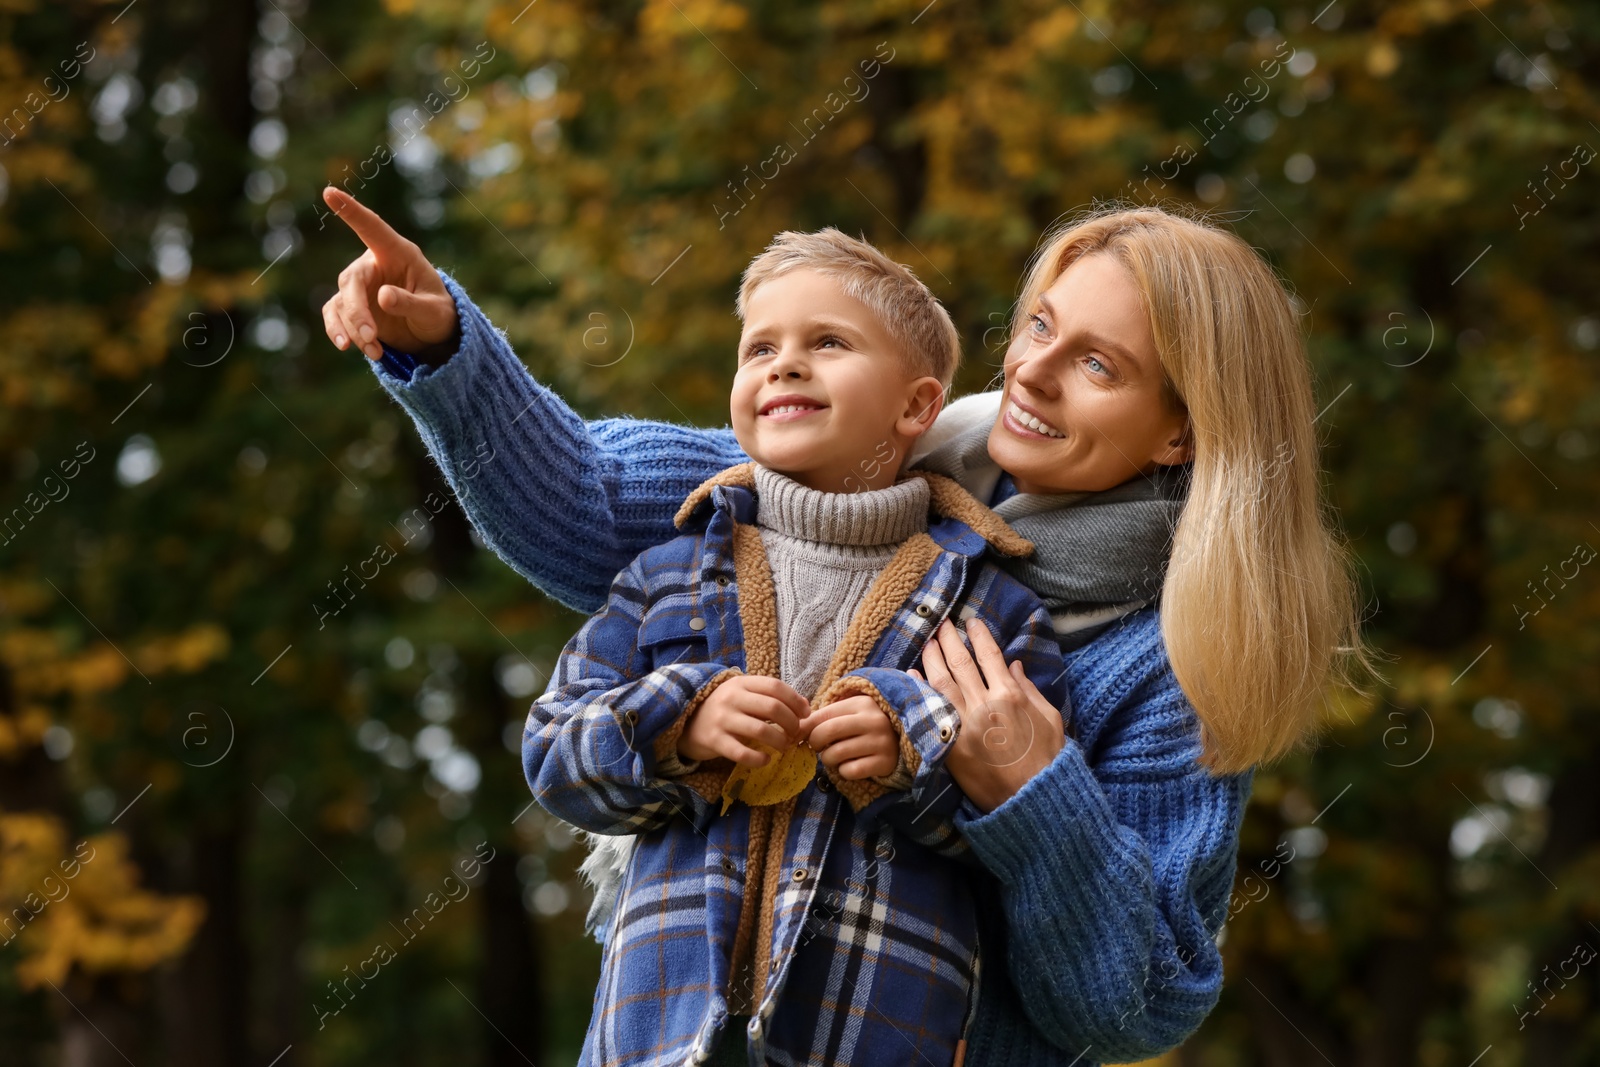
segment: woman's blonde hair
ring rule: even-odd
[[[1038,298],[1077,258],[1096,253],[1111,255],[1129,271],[1143,297],[1163,371],[1165,402],[1187,415],[1194,457],[1188,495],[1175,531],[1161,599],[1161,627],[1172,669],[1202,724],[1203,762],[1214,774],[1237,773],[1291,751],[1316,733],[1323,698],[1336,686],[1351,686],[1376,674],[1360,632],[1359,597],[1351,560],[1321,499],[1315,405],[1308,356],[1290,295],[1268,264],[1246,242],[1199,215],[1190,218],[1158,207],[1132,207],[1112,203],[1067,220],[1048,232],[1026,274],[1012,332],[1025,330]]]

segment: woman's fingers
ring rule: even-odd
[[[935,638],[926,644],[923,651],[923,664],[927,682],[960,711],[965,710],[965,702],[960,688],[951,674],[936,633]]]
[[[1061,710],[1054,707],[1044,696],[1022,668],[1020,661],[1014,661],[1011,665],[1013,675],[1030,710],[1044,720],[1046,725],[1052,729],[1058,726],[1064,731],[1066,716]]]
[[[967,623],[967,631],[977,665],[991,690],[1005,686],[1011,678],[1003,652],[987,626],[981,619],[975,617]]]
[[[965,708],[978,708],[988,699],[987,687],[977,664],[963,642],[959,633],[948,620],[941,624],[938,634],[938,640],[943,657],[950,673],[961,692]]]

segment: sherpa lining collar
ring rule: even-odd
[[[929,484],[931,510],[936,514],[957,520],[965,524],[1003,555],[1025,557],[1033,553],[1034,545],[1019,535],[1001,518],[966,491],[959,483],[948,477],[928,471],[914,469],[903,473],[902,478],[918,477]],[[707,479],[688,495],[674,518],[675,526],[681,529],[718,486],[738,487],[755,491],[754,462],[747,462],[727,468]]]

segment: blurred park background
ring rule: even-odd
[[[1228,985],[1214,1014],[1166,1064],[1479,1067],[1600,1062],[1600,567],[1600,393],[1600,172],[1600,10],[1591,4],[1439,0],[1315,4],[752,0],[260,0],[0,0],[0,1064],[94,1065],[573,1064],[599,970],[572,836],[532,805],[516,756],[524,712],[579,616],[550,602],[482,548],[405,419],[360,356],[327,343],[317,310],[360,245],[319,199],[331,181],[371,205],[467,287],[536,374],[584,411],[724,426],[738,272],[777,230],[835,225],[862,234],[914,268],[951,307],[968,345],[961,393],[990,380],[1021,269],[1046,225],[1099,199],[1196,205],[1261,249],[1298,296],[1317,376],[1327,492],[1360,558],[1372,639],[1388,654],[1388,686],[1367,700],[1334,699],[1320,747],[1257,774],[1224,942]]]

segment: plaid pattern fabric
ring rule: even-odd
[[[751,808],[739,803],[723,817],[714,792],[659,773],[652,744],[706,688],[746,664],[731,546],[734,524],[754,522],[755,495],[744,487],[718,485],[704,529],[643,552],[613,583],[608,602],[565,647],[548,690],[530,709],[522,746],[527,779],[543,807],[571,824],[599,833],[641,835],[605,941],[601,977],[580,1064],[605,1066],[704,1063],[728,1014],[728,992],[751,976],[729,973],[745,886]],[[846,675],[893,707],[919,761],[909,790],[883,793],[856,811],[821,771],[798,797],[781,844],[784,875],[764,906],[773,910],[768,981],[746,1034],[753,1064],[953,1064],[977,1004],[980,951],[970,852],[952,819],[965,798],[942,765],[960,723],[956,710],[926,683],[905,673],[942,619],[981,618],[1054,705],[1067,707],[1062,661],[1046,610],[1031,592],[982,558],[988,543],[965,523],[947,517],[934,519],[928,532],[942,551],[878,637],[866,666]]]

